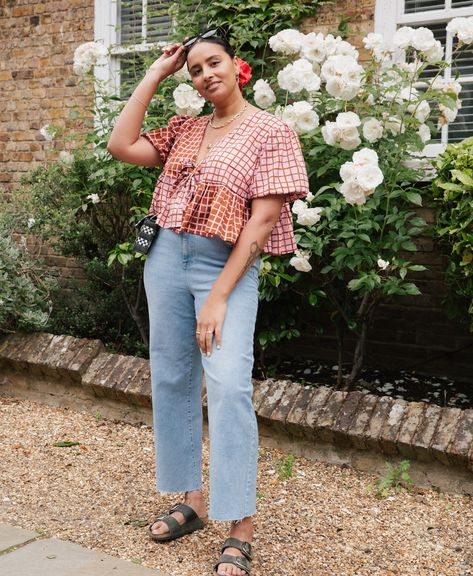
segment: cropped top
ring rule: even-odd
[[[264,253],[278,255],[292,252],[296,249],[290,203],[309,194],[308,178],[299,140],[296,132],[280,119],[266,111],[260,110],[247,117],[236,127],[220,139],[200,162],[195,162],[211,115],[196,117],[181,115],[173,116],[167,125],[141,134],[157,149],[164,165],[156,184],[149,212],[157,216],[157,224],[164,228],[171,228],[178,232],[187,232],[205,236],[217,236],[234,246],[241,231],[251,216],[251,199],[273,194],[285,194],[285,199],[279,219],[268,238],[263,249]]]

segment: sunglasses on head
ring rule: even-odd
[[[214,37],[216,36],[225,38],[225,32],[219,27],[214,27],[207,30],[202,33],[192,37],[183,43],[183,47],[187,50],[200,39],[204,39]]]

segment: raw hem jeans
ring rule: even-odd
[[[202,355],[196,339],[196,321],[199,311],[232,251],[231,245],[216,236],[208,237],[187,233],[179,233],[161,227],[145,262],[144,277],[150,321],[150,355],[153,415],[156,455],[156,486],[160,492],[184,492],[202,488],[202,369],[205,373],[208,410],[210,450],[209,518],[213,520],[238,520],[256,513],[256,488],[258,445],[258,428],[252,401],[253,338],[258,304],[258,276],[261,257],[257,258],[248,271],[240,280],[229,296],[222,331],[221,348],[217,351],[214,335],[211,356]]]

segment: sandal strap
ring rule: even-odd
[[[164,514],[157,517],[150,526],[150,531],[153,524],[160,521],[163,522],[168,526],[169,530],[169,535],[173,535],[177,529],[179,529],[181,525],[179,523],[175,518],[167,514]]]
[[[252,547],[250,543],[239,539],[234,537],[228,537],[225,541],[222,547],[221,552],[223,553],[226,548],[230,547],[235,548],[241,551],[245,558],[250,561],[252,560]]]
[[[194,510],[194,509],[187,505],[183,503],[178,503],[171,508],[168,513],[169,515],[174,512],[178,512],[182,513],[184,517],[186,522],[188,522],[199,518]]]
[[[217,573],[218,569],[218,566],[223,563],[227,563],[232,564],[245,571],[249,576],[251,568],[250,563],[246,557],[242,556],[235,556],[228,554],[222,554],[219,559],[214,568]]]

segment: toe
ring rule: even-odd
[[[163,522],[157,522],[152,525],[151,531],[155,534],[160,535],[165,534],[168,530],[168,529],[167,525]]]

